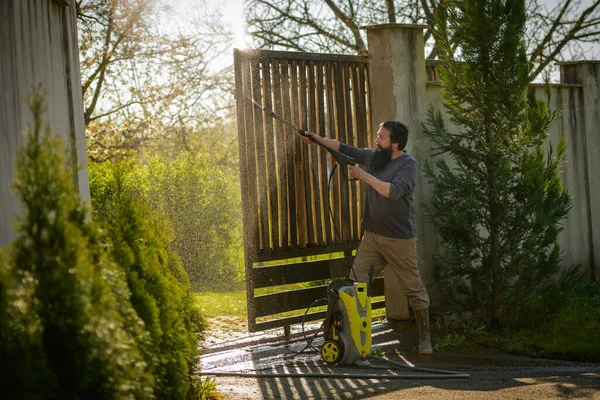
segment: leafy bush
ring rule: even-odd
[[[236,175],[214,163],[209,156],[184,151],[174,155],[164,156],[159,153],[145,157],[141,155],[129,161],[126,168],[132,172],[124,177],[122,184],[126,190],[141,198],[165,219],[169,221],[169,228],[173,239],[168,246],[169,250],[177,254],[194,291],[203,290],[236,290],[243,286],[243,248],[242,243],[240,194]],[[95,218],[102,220],[113,205],[106,204],[114,195],[116,189],[113,174],[113,163],[107,163],[89,165],[90,187]],[[183,277],[180,270],[176,275]]]
[[[168,250],[172,232],[167,221],[159,216],[136,192],[134,188],[128,184],[130,163],[107,164],[111,168],[103,172],[104,195],[101,203],[94,204],[94,215],[104,227],[105,236],[112,259],[124,269],[131,294],[131,303],[150,333],[152,346],[145,348],[144,357],[157,381],[155,390],[158,398],[170,399],[181,398],[188,392],[190,375],[196,362],[198,336],[204,328],[204,322],[194,305],[189,289],[189,282],[176,255]]]
[[[503,348],[510,352],[531,356],[567,359],[596,362],[600,362],[600,283],[589,282],[585,285],[579,287],[573,291],[567,300],[566,304],[540,324],[515,333],[504,342]]]
[[[193,383],[194,399],[201,400],[211,400],[221,398],[216,388],[216,381],[210,377],[206,377],[203,379],[199,376],[194,376]]]
[[[152,398],[154,381],[142,354],[142,348],[149,336],[143,332],[143,324],[129,303],[130,294],[121,271],[105,258],[93,226],[87,220],[87,212],[73,187],[73,179],[68,171],[61,140],[42,127],[43,97],[37,90],[32,97],[30,106],[34,116],[34,126],[17,156],[17,170],[13,190],[23,205],[23,215],[17,221],[17,235],[8,249],[8,263],[3,257],[0,261],[0,356],[3,372],[0,384],[8,398],[73,399]]]
[[[155,208],[167,216],[174,230],[174,239],[170,247],[180,256],[183,265],[189,276],[194,290],[216,290],[229,291],[241,288],[243,280],[243,242],[241,230],[241,213],[240,194],[237,175],[231,175],[231,169],[220,168],[209,156],[195,155],[188,152],[183,152],[174,157],[152,156],[143,160],[143,165],[136,170],[136,185],[143,189],[143,195]]]

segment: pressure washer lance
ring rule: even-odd
[[[313,137],[312,135],[308,134],[306,130],[300,128],[294,124],[288,121],[281,117],[271,110],[263,106],[258,102],[252,98],[246,95],[247,99],[251,101],[255,106],[259,108],[268,115],[277,120],[289,126],[298,132],[302,135],[326,150],[331,154],[337,163],[343,166],[346,165],[355,165],[357,160],[345,154],[334,149],[328,147],[322,144]]]

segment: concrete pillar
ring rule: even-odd
[[[575,62],[560,63],[561,84],[582,84],[584,133],[584,139],[583,148],[584,169],[582,178],[585,182],[585,188],[588,225],[590,272],[590,277],[596,281],[600,281],[600,174],[596,171],[600,170],[600,106],[600,61],[579,61]]]
[[[432,303],[435,303],[434,275],[432,254],[437,242],[435,228],[426,222],[422,202],[429,202],[432,197],[432,190],[424,179],[423,168],[431,152],[431,143],[422,133],[421,124],[425,119],[427,105],[425,51],[423,30],[428,28],[424,25],[412,25],[391,24],[364,27],[368,34],[369,79],[372,129],[376,132],[380,123],[386,120],[399,120],[409,127],[408,153],[418,160],[421,171],[415,192],[414,201],[418,234],[418,259],[421,276],[432,298]],[[401,301],[395,298],[390,299],[386,297],[387,301]],[[392,291],[386,291],[386,295]]]

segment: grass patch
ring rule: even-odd
[[[557,312],[548,316],[541,324],[517,331],[507,332],[495,332],[486,330],[483,326],[478,326],[469,321],[450,325],[445,332],[441,332],[433,337],[434,347],[437,351],[466,350],[474,346],[481,346],[498,349],[509,353],[527,356],[577,361],[600,362],[600,284],[591,283],[577,290]]]
[[[575,360],[579,361],[600,362],[600,284],[592,284],[580,292],[555,314],[550,316],[545,322],[538,327],[532,328],[515,333],[502,343],[503,349],[510,352],[529,356]]]
[[[197,305],[201,311],[203,316],[208,318],[226,316],[247,316],[246,293],[245,291],[237,291],[233,292],[199,292],[193,293],[193,296]]]

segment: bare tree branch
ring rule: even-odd
[[[575,38],[577,33],[581,30],[584,23],[587,17],[592,14],[592,12],[596,10],[600,4],[600,0],[596,0],[593,4],[581,13],[578,20],[556,45],[553,51],[541,60],[537,66],[530,75],[530,79],[533,80],[537,75],[541,73],[548,64],[553,61],[556,57],[567,44]],[[590,32],[589,35],[598,35],[598,32]]]
[[[346,53],[362,52],[365,42],[363,34],[358,27],[366,25],[375,25],[388,21],[392,23],[425,23],[428,27],[425,33],[425,41],[428,51],[427,59],[437,58],[439,52],[435,40],[435,16],[440,0],[326,0],[322,3],[311,0],[281,0],[274,2],[267,0],[250,0],[246,12],[249,32],[255,39],[259,47],[291,49],[302,51],[316,51]],[[580,9],[581,0],[565,0],[557,2],[556,6],[548,10],[543,0],[526,0],[528,4],[528,35],[527,39],[532,69],[532,78],[537,75],[553,61],[562,57],[564,53],[580,48],[578,43],[600,39],[600,0],[593,0],[584,9]]]
[[[366,47],[360,35],[359,28],[355,21],[344,14],[337,6],[332,0],[325,0],[325,2],[334,13],[334,15],[340,19],[352,32],[354,36],[356,45],[359,53],[364,54],[367,52]]]

